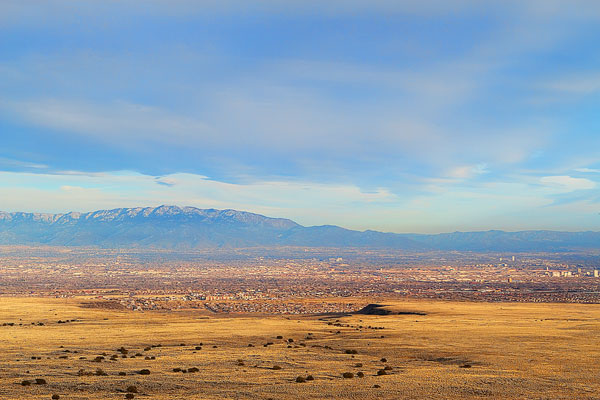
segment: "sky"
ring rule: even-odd
[[[334,224],[353,229],[425,233],[501,229],[510,231],[536,229],[580,231],[600,229],[600,2],[575,0],[483,1],[457,0],[284,0],[211,0],[203,1],[181,0],[1,0],[0,5],[0,211],[65,212],[167,204],[205,208],[230,208],[292,219],[304,225]]]

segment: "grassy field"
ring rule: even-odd
[[[585,399],[600,398],[600,306],[571,304],[464,303],[433,301],[384,302],[389,310],[419,312],[427,315],[356,315],[328,318],[321,316],[239,316],[180,311],[167,313],[122,311],[81,307],[81,300],[72,299],[0,298],[0,399],[50,399],[54,393],[62,399],[125,399],[130,385],[135,399],[387,399],[444,398]],[[298,384],[295,378],[309,375],[315,379]],[[197,372],[181,372],[177,369],[197,368]],[[353,378],[343,378],[345,372],[353,373]],[[35,384],[36,378],[45,380],[45,384]],[[139,374],[144,369],[150,370],[148,375]]]

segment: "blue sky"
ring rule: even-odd
[[[3,0],[0,6],[0,210],[58,212],[166,204],[240,209],[293,219],[302,224],[335,224],[350,228],[405,232],[435,232],[495,229],[600,230],[600,2],[536,0],[524,1],[358,1],[186,1]]]

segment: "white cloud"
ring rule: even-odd
[[[488,1],[484,7],[478,0],[455,0],[451,2],[444,0],[406,0],[402,1],[386,0],[332,0],[325,2],[314,0],[257,0],[249,2],[242,0],[204,0],[200,2],[193,0],[146,0],[142,8],[137,0],[79,0],[75,2],[68,0],[55,0],[51,4],[43,0],[3,0],[3,12],[0,16],[0,23],[7,25],[18,22],[41,23],[49,24],[61,20],[75,21],[79,18],[101,18],[113,14],[156,15],[174,17],[184,16],[247,15],[257,14],[268,15],[288,14],[301,15],[338,15],[375,14],[396,15],[401,14],[410,15],[431,16],[452,14],[464,10],[485,10],[493,7],[493,2]],[[508,1],[495,4],[500,5]]]
[[[545,185],[558,188],[562,191],[570,191],[579,190],[594,189],[597,185],[595,182],[585,178],[577,178],[565,175],[559,176],[548,176],[540,178],[540,182]]]
[[[28,173],[0,172],[0,210],[17,211],[69,212],[124,207],[151,206],[166,204],[188,205],[203,208],[230,208],[262,213],[266,215],[293,218],[304,224],[336,223],[347,226],[357,226],[357,220],[348,221],[341,217],[362,208],[382,214],[389,205],[397,203],[399,198],[383,187],[366,193],[354,185],[336,184],[332,185],[310,182],[272,181],[237,184],[215,181],[199,175],[181,173],[158,177],[123,171],[98,174],[72,174],[50,173],[40,174]],[[360,224],[365,222],[362,217],[355,215]]]
[[[35,163],[27,161],[11,159],[10,158],[0,157],[0,168],[5,167],[16,167],[30,169],[47,169],[48,167],[47,165],[39,163]]]
[[[471,178],[475,176],[488,173],[489,171],[485,162],[480,164],[474,165],[458,166],[451,169],[447,171],[446,176],[450,178],[462,179]]]
[[[575,171],[585,173],[600,173],[600,169],[581,168],[576,168]]]
[[[550,82],[545,83],[543,87],[550,90],[568,94],[579,95],[585,95],[595,93],[600,91],[600,74],[589,74],[581,76],[579,73],[577,76],[560,77]]]
[[[117,144],[129,144],[133,143],[143,146],[146,139],[154,142],[178,142],[182,145],[192,137],[207,134],[206,126],[201,122],[195,119],[170,113],[162,109],[145,105],[117,101],[107,104],[92,104],[80,101],[68,101],[53,99],[40,99],[25,101],[10,101],[0,99],[0,109],[14,114],[32,124],[61,131],[66,131],[76,135],[92,136],[99,140]]]
[[[367,192],[351,184],[326,184],[304,181],[267,181],[238,184],[221,182],[198,175],[180,173],[157,177],[124,171],[93,174],[75,174],[72,170],[69,174],[0,172],[0,210],[51,212],[86,211],[122,207],[155,206],[162,204],[188,205],[203,208],[230,208],[254,212],[276,217],[290,218],[304,225],[333,224],[355,229],[371,229],[400,232],[433,232],[461,230],[502,229],[510,230],[529,229],[594,229],[594,220],[588,217],[595,207],[592,200],[586,201],[587,206],[579,210],[563,203],[554,204],[555,197],[577,189],[590,189],[596,186],[593,181],[562,176],[550,176],[542,178],[543,185],[521,182],[465,182],[456,179],[428,180],[423,186],[401,194],[395,194],[383,187]],[[556,209],[571,209],[568,215],[556,217]],[[434,185],[438,190],[426,190],[428,185]]]

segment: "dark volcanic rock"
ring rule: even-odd
[[[354,314],[373,315],[389,315],[393,314],[398,315],[426,315],[426,313],[415,311],[392,311],[382,307],[386,307],[385,305],[377,304],[370,304],[358,311]]]

